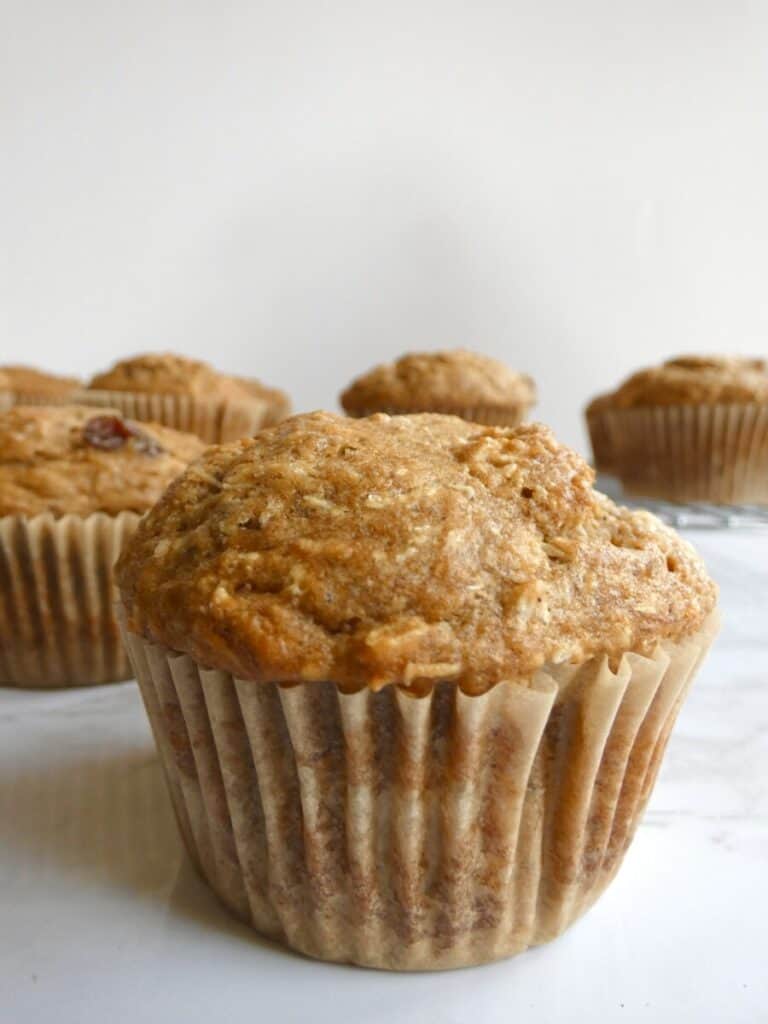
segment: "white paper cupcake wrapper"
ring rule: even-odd
[[[81,686],[120,680],[132,675],[116,621],[113,566],[125,541],[134,531],[140,517],[131,511],[114,516],[98,513],[85,517],[70,515],[57,519],[48,513],[31,518],[16,516],[0,517],[0,685],[30,688]]]
[[[464,966],[505,957],[557,936],[591,905],[617,871],[650,794],[672,725],[695,672],[718,628],[714,615],[693,639],[661,646],[651,658],[628,653],[613,673],[604,658],[538,673],[529,687],[501,683],[483,696],[468,697],[452,684],[440,684],[427,696],[413,698],[398,688],[344,694],[332,683],[259,684],[200,667],[190,658],[126,633],[126,640],[162,760],[180,829],[195,864],[224,903],[260,932],[313,957],[392,969],[431,969]]]
[[[116,409],[126,418],[144,422],[154,422],[196,435],[209,444],[224,443],[252,436],[269,420],[271,409],[267,401],[257,398],[236,401],[199,398],[187,395],[130,392],[84,389],[76,393],[73,400],[80,404]]]
[[[695,501],[729,504],[768,504],[768,404],[735,404],[722,404],[655,407],[612,410],[604,414],[611,436],[615,471],[627,493],[684,502]]]
[[[416,408],[408,408],[391,406],[363,409],[354,413],[354,418],[362,418],[378,413],[384,413],[390,415],[402,415],[420,413],[433,413],[445,415],[453,415],[468,421],[492,426],[515,427],[522,423],[532,406],[524,403],[508,406],[503,408],[492,406],[431,406],[426,403]]]

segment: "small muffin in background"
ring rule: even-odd
[[[57,375],[26,365],[9,365],[0,367],[0,389],[7,388],[12,392],[12,404],[25,405],[44,405],[65,403],[70,400],[82,383],[76,378]]]
[[[585,412],[597,468],[618,476],[627,494],[685,502],[695,501],[728,504],[768,504],[768,368],[761,358],[706,356],[682,356],[632,374],[617,390],[592,401]]]
[[[398,970],[442,969],[492,961],[556,937],[591,906],[616,873],[649,799],[673,722],[717,628],[716,588],[691,546],[651,515],[618,507],[593,489],[593,471],[540,424],[505,430],[438,415],[350,418],[320,413],[294,417],[245,441],[210,449],[170,487],[141,523],[117,565],[126,639],[164,767],[182,836],[198,869],[227,907],[259,931],[313,957]]]
[[[399,414],[430,412],[455,415],[474,422],[504,426],[516,426],[522,421],[536,400],[535,384],[529,376],[514,371],[499,361],[477,353],[459,349],[452,351],[406,354],[393,363],[380,365],[355,380],[340,396],[340,403],[347,414],[354,417],[364,417],[376,412]]]
[[[205,362],[169,353],[141,355],[120,361],[111,369],[92,378],[86,388],[77,394],[77,400],[84,404],[114,407],[133,419],[156,422],[197,435],[208,443],[220,443],[252,435],[275,418],[275,399],[263,387],[261,393],[256,393],[252,381],[247,384],[229,375],[217,372]]]
[[[127,420],[115,411],[63,405],[59,406],[16,406],[0,416],[0,684],[21,687],[63,687],[95,684],[129,678],[131,670],[121,642],[114,613],[113,565],[125,540],[133,533],[141,515],[152,506],[171,481],[205,448],[199,438],[154,424],[140,424]]]

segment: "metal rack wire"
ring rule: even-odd
[[[730,506],[699,503],[679,504],[656,499],[624,495],[620,483],[616,478],[605,475],[598,475],[596,488],[622,504],[632,508],[645,509],[655,514],[664,522],[677,528],[686,529],[739,529],[768,528],[768,506],[746,505],[736,505]]]

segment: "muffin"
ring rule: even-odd
[[[0,388],[8,388],[13,396],[11,404],[28,405],[38,405],[59,404],[69,401],[81,384],[77,378],[55,375],[26,365],[9,365],[0,368]]]
[[[394,969],[448,968],[495,960],[555,937],[591,905],[616,872],[647,802],[674,719],[716,628],[716,589],[690,546],[648,513],[623,510],[592,489],[593,471],[541,425],[497,429],[437,415],[353,418],[316,414],[295,417],[246,441],[210,449],[175,482],[140,524],[117,566],[127,642],[164,767],[180,828],[192,859],[224,904],[259,931],[313,957]]]
[[[726,504],[743,503],[768,503],[768,370],[763,360],[731,357],[686,356],[672,359],[660,366],[639,371],[626,380],[614,393],[597,398],[586,410],[596,465],[619,476],[626,493],[683,502],[698,501]]]
[[[115,412],[75,406],[15,407],[0,416],[0,684],[22,687],[59,687],[92,684],[127,678],[132,674],[119,637],[114,614],[113,565],[123,543],[134,531],[141,514],[150,507],[176,475],[205,448],[198,438],[152,424],[138,426]]]
[[[115,407],[123,414],[141,421],[154,421],[195,434],[210,443],[218,443],[252,435],[278,414],[274,393],[263,387],[256,394],[254,382],[245,382],[218,372],[204,362],[177,355],[165,353],[141,355],[121,361],[107,372],[96,375],[77,397],[84,404]],[[282,402],[286,397],[279,392]]]
[[[535,384],[529,376],[515,372],[497,360],[470,351],[456,350],[404,355],[394,363],[378,366],[352,383],[339,398],[342,406],[349,416],[362,417],[375,413],[403,414],[431,412],[456,415],[478,423],[512,426],[518,425],[536,401]]]

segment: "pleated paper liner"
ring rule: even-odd
[[[614,457],[611,433],[605,417],[605,411],[585,413],[593,456],[593,464],[598,472],[609,474],[613,474],[614,470],[613,465]]]
[[[78,392],[73,400],[82,404],[114,409],[126,418],[144,422],[154,422],[196,435],[209,444],[224,443],[252,436],[269,421],[270,403],[262,399],[230,400],[208,399],[188,395],[130,392],[85,389]]]
[[[454,684],[441,683],[427,696],[413,697],[397,687],[343,694],[333,683],[259,684],[201,667],[192,659],[127,633],[126,639],[161,757],[180,829],[194,863],[225,905],[260,932],[312,957],[390,969],[419,970],[461,967],[506,957],[556,937],[593,903],[617,871],[651,792],[674,720],[692,679],[717,630],[714,615],[696,636],[678,644],[662,644],[650,658],[628,653],[613,672],[604,658],[539,672],[528,686],[502,682],[483,696],[467,697]]]
[[[86,517],[69,515],[57,519],[48,513],[30,518],[15,516],[0,517],[0,685],[28,688],[56,688],[96,684],[131,678],[132,672],[121,640],[114,609],[113,566],[123,545],[135,529],[140,517],[131,511],[114,516],[98,513]]]
[[[428,402],[416,408],[397,407],[393,406],[363,409],[353,414],[355,418],[361,418],[380,413],[391,415],[403,415],[425,413],[432,413],[455,416],[468,421],[486,425],[514,428],[522,423],[531,407],[529,404],[510,405],[506,407],[486,406],[476,406],[468,407],[443,405],[439,406],[430,406]]]
[[[720,504],[768,504],[768,403],[734,404],[663,406],[608,411],[604,415],[610,432],[614,455],[614,471],[628,494],[685,502],[699,501]]]
[[[75,388],[70,392],[56,392],[52,391],[23,389],[15,388],[11,393],[11,404],[18,406],[59,406],[71,403],[75,394]]]
[[[0,413],[4,412],[11,408],[14,404],[14,395],[12,391],[6,390],[0,390]]]

